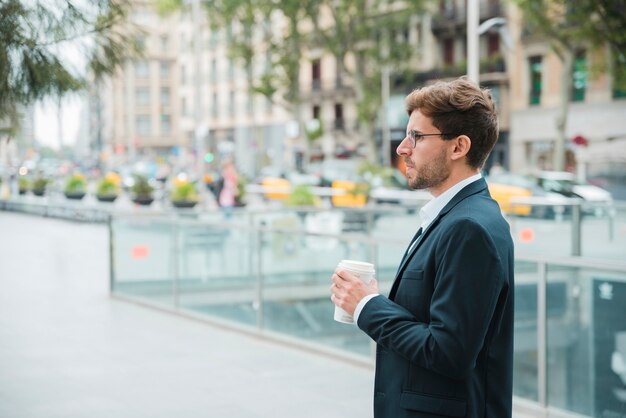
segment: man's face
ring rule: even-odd
[[[409,187],[413,189],[435,189],[449,177],[450,172],[447,143],[440,136],[432,134],[438,134],[442,132],[433,126],[431,118],[425,116],[418,110],[413,110],[407,125],[407,135],[397,148],[396,153],[405,160],[406,168],[406,175]],[[417,133],[415,149],[409,136],[411,131]],[[429,134],[433,136],[419,137],[419,134]]]

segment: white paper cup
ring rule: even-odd
[[[373,264],[366,262],[351,260],[342,260],[338,265],[338,269],[344,270],[349,272],[360,278],[366,285],[375,277],[375,269]],[[352,316],[338,306],[335,306],[334,317],[335,321],[348,324],[353,324],[354,320]]]

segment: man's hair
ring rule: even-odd
[[[471,140],[471,146],[467,156],[467,161],[470,166],[476,168],[482,168],[498,137],[498,118],[490,91],[482,88],[462,77],[453,81],[447,82],[439,81],[433,84],[413,91],[406,98],[406,106],[409,117],[416,109],[428,117],[432,118],[433,125],[443,133],[449,134],[441,137],[445,139],[453,139],[460,135],[467,135]]]

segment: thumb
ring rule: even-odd
[[[378,283],[376,279],[375,278],[371,278],[373,279],[369,282],[368,287],[372,290],[376,290],[374,291],[378,292]]]

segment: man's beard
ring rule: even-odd
[[[442,149],[440,153],[432,160],[423,165],[418,169],[412,165],[414,164],[409,158],[405,157],[405,163],[412,168],[415,173],[415,176],[411,178],[407,177],[408,184],[410,188],[415,190],[424,189],[429,189],[440,184],[448,178],[450,174],[450,170],[446,163],[446,150]]]

